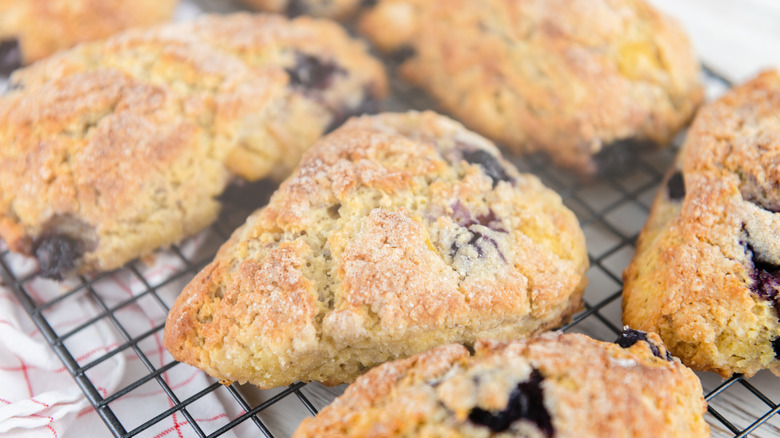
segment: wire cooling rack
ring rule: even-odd
[[[146,346],[153,337],[159,341],[169,307],[184,284],[211,260],[217,248],[254,208],[264,204],[273,186],[262,184],[232,189],[224,196],[225,212],[216,225],[197,237],[163,252],[169,261],[163,275],[151,272],[148,263],[136,261],[121,270],[92,277],[73,278],[59,285],[60,293],[42,298],[37,291],[41,281],[35,268],[19,269],[18,256],[5,251],[0,254],[2,272],[33,321],[111,432],[117,437],[160,436],[159,425],[173,417],[178,436],[216,437],[225,434],[240,436],[289,436],[302,418],[312,415],[343,391],[343,387],[326,388],[318,384],[297,383],[285,388],[263,391],[247,385],[224,385],[204,375],[204,386],[197,391],[181,395],[166,376],[181,365],[168,356],[166,361],[155,360]],[[589,273],[590,284],[585,294],[585,308],[563,330],[582,332],[602,340],[614,340],[620,331],[621,272],[633,256],[634,244],[664,173],[674,159],[675,147],[660,151],[639,153],[631,170],[621,176],[607,177],[591,184],[584,184],[552,167],[544,157],[534,156],[514,159],[520,170],[534,173],[562,196],[566,205],[576,213],[586,236],[591,266]],[[776,413],[780,410],[780,381],[764,372],[749,380],[739,375],[725,381],[708,373],[700,373],[710,407],[707,417],[715,436],[780,436]],[[95,384],[91,376],[94,370],[107,364],[119,355],[141,362],[141,371],[134,381],[113,391],[107,391]],[[168,409],[145,413],[136,411],[131,422],[121,411],[121,400],[151,385],[168,397]],[[79,339],[97,324],[106,324],[118,334],[116,345],[109,349],[79,357],[73,350]],[[231,405],[234,413],[215,426],[210,418],[202,419],[193,413],[199,402],[219,392],[222,404]],[[136,285],[136,291],[122,300],[104,294],[103,281],[120,276]],[[60,309],[92,308],[77,325],[59,329]],[[705,81],[710,94],[717,94],[728,86],[727,81],[707,70]],[[142,313],[150,322],[148,328],[140,331],[127,320],[126,311],[131,308]],[[279,425],[278,416],[294,417],[287,429]],[[77,306],[66,306],[68,301],[80,300]]]

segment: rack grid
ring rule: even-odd
[[[91,277],[79,276],[57,285],[55,293],[43,294],[39,290],[53,286],[39,277],[35,263],[5,250],[0,253],[2,275],[13,289],[32,320],[113,435],[117,437],[153,436],[163,422],[172,419],[179,436],[215,437],[228,433],[238,436],[288,436],[293,432],[280,427],[274,417],[292,412],[297,420],[314,414],[344,388],[327,389],[318,384],[296,383],[284,388],[264,392],[248,385],[225,385],[205,375],[200,377],[206,382],[198,392],[182,394],[168,379],[170,371],[186,366],[175,362],[160,346],[165,317],[171,304],[183,285],[211,260],[218,247],[253,209],[265,204],[273,187],[269,182],[230,188],[223,197],[224,211],[217,224],[197,236],[158,254],[158,263],[133,262],[120,270]],[[582,332],[602,340],[614,340],[620,330],[621,272],[633,255],[635,241],[646,218],[655,193],[676,152],[674,147],[659,151],[639,152],[629,172],[585,184],[555,169],[544,157],[536,155],[512,159],[520,170],[533,173],[562,196],[566,205],[575,212],[586,235],[591,266],[588,273],[590,284],[585,294],[585,309],[561,330]],[[764,383],[758,384],[739,375],[724,381],[701,372],[709,407],[707,418],[715,436],[743,437],[753,433],[780,434],[780,428],[772,423],[780,407],[773,399],[780,390],[778,382],[770,379],[772,395]],[[106,391],[90,377],[99,367],[110,366],[119,355],[136,362],[137,380],[114,391]],[[149,387],[159,389],[168,400],[168,410],[134,413],[146,416],[141,421],[128,419],[121,411],[121,399]],[[81,336],[92,336],[98,323],[113,330],[117,340],[110,348],[80,356],[74,352]],[[737,416],[721,403],[727,392],[741,390],[740,397],[755,397],[766,410]],[[215,394],[232,414],[217,421],[213,418],[200,418],[198,403]],[[728,82],[710,70],[705,69],[705,82],[709,92],[716,94],[729,86]],[[106,280],[131,285],[127,294],[120,297],[106,292]],[[63,308],[71,313],[74,308],[85,311],[77,324],[64,324]],[[127,318],[140,310],[148,320],[148,326],[140,329]],[[166,260],[161,269],[160,257]]]

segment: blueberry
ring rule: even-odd
[[[82,254],[82,245],[76,240],[66,235],[52,235],[43,238],[37,242],[35,249],[35,255],[38,261],[41,272],[41,276],[58,280],[62,280],[65,274],[72,270],[75,266],[77,260]]]
[[[452,206],[453,212],[452,217],[456,223],[463,227],[467,227],[475,223],[472,215],[469,209],[458,200]]]
[[[472,164],[476,164],[482,167],[484,173],[493,180],[493,188],[497,185],[499,181],[513,182],[513,179],[509,176],[504,168],[495,156],[484,150],[480,149],[474,149],[472,150],[466,150],[462,152],[463,159]]]
[[[506,262],[505,257],[501,251],[496,240],[489,236],[473,229],[469,229],[470,236],[471,236],[468,242],[464,244],[460,244],[455,240],[450,247],[451,255],[453,259],[462,248],[469,246],[473,247],[477,252],[479,258],[484,257],[488,244],[494,247],[502,261]]]
[[[776,338],[772,341],[772,345],[775,355],[775,359],[780,358],[780,338]]]
[[[637,158],[636,151],[649,147],[654,144],[647,140],[643,140],[632,138],[628,138],[615,141],[604,146],[593,158],[596,168],[597,175],[611,175],[624,174],[636,165]]]
[[[751,291],[763,299],[771,302],[780,318],[780,296],[778,292],[780,289],[780,266],[765,262],[753,247],[748,242],[745,245],[753,263],[753,268],[750,274],[753,281],[750,287]]]
[[[291,68],[286,69],[290,79],[289,86],[310,90],[323,90],[330,86],[336,74],[346,74],[346,71],[332,61],[324,61],[314,56],[297,52],[295,65]]]
[[[474,218],[470,211],[458,200],[453,206],[453,219],[461,226],[468,229],[470,236],[469,241],[464,244],[460,244],[457,240],[453,241],[450,249],[453,259],[461,248],[468,246],[473,246],[480,258],[485,255],[486,245],[492,245],[496,250],[503,261],[507,261],[506,260],[495,239],[481,231],[476,225],[482,225],[494,231],[499,232],[506,233],[499,218],[496,216],[495,212],[490,209],[486,215],[480,215]]]
[[[502,432],[508,430],[512,423],[521,420],[525,420],[534,424],[548,438],[553,436],[553,428],[550,415],[543,403],[543,390],[540,385],[543,379],[538,370],[534,369],[527,381],[519,383],[510,395],[507,406],[503,411],[493,412],[476,407],[470,413],[468,419],[475,424],[485,426],[495,432]]]
[[[667,192],[669,200],[678,201],[684,199],[686,192],[683,176],[681,172],[677,171],[668,179],[667,184]]]
[[[667,351],[665,356],[661,355],[659,347],[649,340],[646,332],[629,328],[625,328],[624,330],[615,342],[619,346],[622,348],[628,348],[641,341],[647,342],[654,356],[670,361],[672,360],[671,354]]]
[[[22,66],[22,57],[21,48],[18,39],[14,38],[0,40],[0,74],[4,75],[8,75],[15,70]]]
[[[477,224],[485,226],[497,232],[506,232],[501,221],[492,209],[489,209],[487,214],[478,216],[474,218],[470,210],[458,200],[452,206],[453,212],[452,217],[460,226],[468,228]]]

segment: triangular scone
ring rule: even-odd
[[[590,438],[698,438],[711,437],[704,415],[708,410],[697,376],[669,354],[656,334],[626,329],[614,343],[601,342],[580,334],[547,333],[536,337],[509,342],[478,341],[472,354],[460,345],[445,345],[406,359],[387,363],[368,372],[314,418],[307,418],[294,433],[293,438],[344,438],[348,437],[397,438],[421,437],[482,438],[492,437],[559,438],[585,437]]]
[[[625,171],[635,152],[644,148],[669,145],[677,132],[687,125],[704,96],[696,52],[681,26],[644,0],[377,0],[374,6],[362,15],[357,26],[378,48],[398,61],[398,75],[430,94],[438,104],[473,129],[519,153],[543,151],[557,164],[589,177]]]
[[[638,238],[636,255],[624,272],[623,321],[633,327],[658,333],[672,353],[693,369],[716,372],[725,378],[737,373],[750,376],[765,368],[780,377],[780,208],[780,70],[765,72],[702,108],[697,115],[674,167],[656,197],[648,220]]]
[[[364,46],[331,21],[304,18],[289,20],[279,16],[242,14],[204,16],[192,21],[134,29],[60,53],[14,73],[9,92],[0,98],[0,236],[12,251],[37,257],[43,275],[58,278],[69,274],[110,270],[197,232],[217,220],[220,206],[217,198],[234,175],[251,181],[267,177],[281,180],[290,174],[302,155],[329,127],[342,122],[349,114],[361,113],[386,91],[386,79],[381,64],[368,54]]]
[[[387,360],[405,357],[447,342],[473,343],[477,338],[512,339],[558,326],[580,307],[588,262],[582,233],[575,218],[556,193],[544,187],[535,176],[519,174],[511,164],[503,160],[493,144],[449,119],[430,112],[355,118],[313,146],[294,173],[273,196],[268,206],[254,213],[221,248],[214,261],[193,279],[170,310],[165,330],[165,346],[176,359],[198,367],[225,381],[249,382],[264,388],[310,379],[332,384],[351,381],[370,367]]]

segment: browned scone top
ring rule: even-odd
[[[104,38],[128,28],[149,25],[167,20],[171,18],[177,0],[0,0],[0,39],[9,42],[15,40],[20,48],[25,64],[45,57],[59,50],[69,48],[78,43]]]
[[[462,345],[450,344],[407,358],[378,366],[359,378],[344,393],[315,417],[304,420],[293,436],[297,438],[379,437],[488,437],[579,438],[584,437],[625,438],[681,438],[710,437],[709,428],[704,419],[706,407],[700,382],[694,373],[668,354],[657,336],[629,330],[618,341],[621,345],[597,341],[580,334],[547,333],[533,338],[508,342],[478,341],[473,356]]]
[[[691,45],[679,25],[641,0],[382,0],[362,16],[360,28],[381,50],[405,59],[399,66],[402,76],[427,91],[439,101],[442,107],[473,129],[518,152],[545,151],[558,164],[588,175],[619,170],[626,160],[627,150],[651,143],[666,145],[680,128],[686,124],[704,97],[699,78],[699,67]]]
[[[79,271],[107,270],[198,231],[215,219],[219,208],[216,199],[232,175],[252,180],[267,177],[282,179],[293,169],[302,154],[326,129],[385,93],[386,79],[381,65],[367,54],[363,44],[350,38],[336,23],[306,18],[288,20],[280,16],[240,14],[225,16],[207,16],[191,22],[128,31],[101,42],[88,43],[55,55],[13,74],[11,91],[0,99],[0,235],[13,251],[36,255],[55,277],[74,267]]]
[[[307,15],[337,19],[346,19],[352,16],[366,0],[239,0],[243,3],[259,10],[280,13],[284,13],[290,16]]]
[[[671,170],[666,184],[656,197],[649,219],[638,240],[636,256],[624,273],[623,319],[630,326],[659,333],[671,351],[693,369],[715,371],[725,377],[737,372],[750,376],[765,367],[780,376],[780,323],[779,319],[780,303],[780,184],[780,73],[768,71],[701,109],[692,125],[675,169]]]
[[[264,388],[300,381],[349,382],[370,367],[390,359],[405,357],[447,342],[473,343],[479,337],[506,339],[521,337],[558,326],[580,307],[588,262],[582,233],[574,215],[561,203],[561,198],[533,176],[519,174],[511,164],[503,160],[493,144],[445,117],[430,112],[354,118],[308,150],[297,170],[273,196],[268,206],[252,214],[222,247],[214,260],[193,279],[172,306],[165,328],[165,346],[177,360],[194,365],[225,381],[249,382]]]

